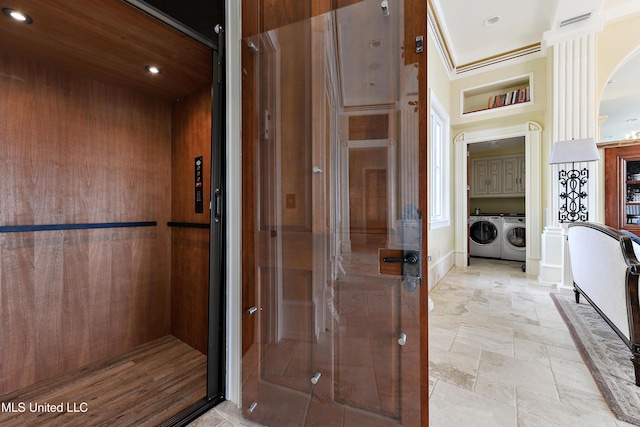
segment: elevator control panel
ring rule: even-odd
[[[203,191],[203,156],[195,157],[194,168],[195,172],[194,176],[195,194],[195,213],[203,213],[203,198],[204,200]]]

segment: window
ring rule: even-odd
[[[430,183],[429,187],[430,217],[429,225],[431,229],[450,226],[450,205],[451,179],[450,156],[449,131],[449,116],[442,105],[437,98],[433,91],[431,91],[430,130]]]

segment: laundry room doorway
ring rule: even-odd
[[[456,181],[455,189],[456,205],[456,265],[463,266],[473,263],[473,257],[501,259],[522,262],[522,269],[531,275],[537,275],[540,257],[540,183],[540,166],[541,158],[540,141],[541,127],[536,123],[528,122],[521,125],[478,131],[461,133],[454,139],[455,147]],[[518,236],[511,242],[505,240],[505,236]]]

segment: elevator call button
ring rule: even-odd
[[[203,213],[203,185],[202,178],[203,156],[195,157],[195,171],[194,175],[195,199],[195,213]]]

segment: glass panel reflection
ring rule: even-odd
[[[389,2],[388,16],[381,10],[379,1],[365,1],[244,40],[253,52],[252,63],[242,67],[253,84],[255,136],[255,202],[256,292],[260,307],[254,314],[257,321],[254,335],[245,341],[243,404],[245,417],[270,425],[418,425],[420,421],[419,346],[419,269],[407,280],[409,267],[401,261],[396,274],[380,274],[381,251],[396,251],[402,260],[410,248],[420,260],[420,242],[408,230],[420,230],[418,207],[418,65],[403,63],[403,2]]]

